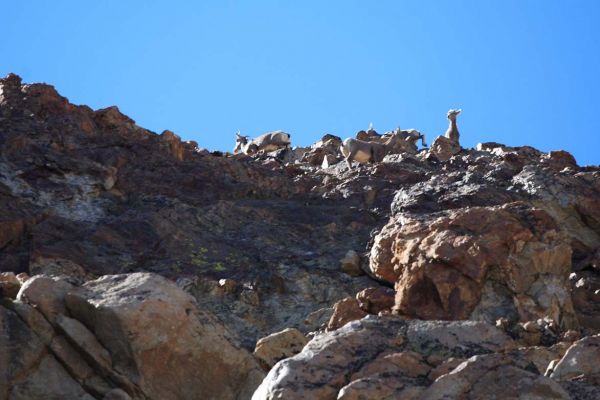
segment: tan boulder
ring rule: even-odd
[[[260,360],[269,369],[277,362],[282,359],[293,356],[301,351],[308,341],[308,339],[298,330],[293,328],[289,328],[282,331],[274,333],[266,337],[260,339],[257,343],[254,352],[254,356]]]
[[[85,355],[88,360],[91,360],[95,367],[105,371],[112,369],[112,360],[108,351],[100,344],[95,336],[82,323],[75,319],[67,317],[63,315],[59,315],[56,319],[56,324],[58,328],[81,353]]]
[[[226,399],[247,398],[263,377],[263,371],[250,353],[238,347],[235,338],[211,315],[199,310],[194,299],[171,282],[157,275],[144,273],[135,273],[126,275],[108,275],[94,281],[87,282],[81,290],[70,292],[65,300],[72,315],[88,327],[111,355],[113,368],[133,383],[144,396],[151,399]]]
[[[53,327],[39,310],[31,305],[20,302],[14,302],[10,305],[12,309],[27,326],[45,345],[49,344],[56,334],[56,333]]]
[[[67,282],[58,278],[54,279],[43,275],[39,275],[31,278],[23,284],[17,296],[17,300],[24,303],[32,305],[43,314],[50,323],[54,324],[56,317],[61,314],[67,314],[67,310],[65,302],[65,297],[67,293],[75,289],[75,287]]]
[[[434,155],[438,160],[443,161],[447,161],[453,156],[457,154],[461,151],[461,147],[459,143],[452,140],[444,136],[438,136],[433,142],[429,150],[429,154]]]
[[[351,297],[347,297],[335,303],[333,314],[330,319],[327,326],[327,330],[334,330],[339,328],[352,321],[360,319],[367,315],[367,313],[361,309],[357,300]]]

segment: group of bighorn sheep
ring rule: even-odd
[[[357,134],[357,138],[348,138],[343,141],[339,149],[349,167],[352,168],[352,160],[359,163],[380,162],[386,155],[406,152],[417,153],[417,141],[421,140],[422,147],[427,147],[425,140],[425,135],[415,129],[403,130],[399,128],[381,135],[377,134],[371,125],[367,131],[361,131]],[[282,131],[277,131],[266,133],[254,139],[241,135],[239,131],[236,135],[236,143],[233,154],[241,153],[251,155],[260,152],[264,153],[290,147],[291,143],[289,134]],[[459,144],[459,133],[456,121],[457,116],[461,113],[462,109],[450,109],[447,114],[449,126],[444,136],[454,142]]]

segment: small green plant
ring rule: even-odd
[[[213,269],[218,272],[221,272],[226,270],[226,267],[220,262],[218,262],[213,265]]]

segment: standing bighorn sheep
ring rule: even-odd
[[[290,140],[291,135],[282,131],[275,131],[264,134],[252,140],[250,140],[248,136],[243,136],[236,132],[236,144],[233,153],[236,154],[239,152],[246,154],[253,154],[259,151],[269,152],[277,150],[283,147],[289,147],[291,143]]]
[[[344,156],[349,168],[352,168],[351,161],[356,161],[360,163],[375,162],[381,161],[385,155],[389,154],[396,149],[399,143],[403,140],[402,135],[396,134],[394,133],[382,142],[366,141],[350,138],[345,139],[340,147],[340,151]]]
[[[460,109],[452,109],[447,112],[447,117],[449,121],[449,126],[446,132],[445,131],[445,136],[456,143],[459,143],[459,133],[456,121],[457,115],[463,111]]]

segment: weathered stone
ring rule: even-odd
[[[574,343],[567,351],[560,361],[554,367],[550,377],[557,380],[567,380],[582,375],[587,378],[600,377],[600,363],[597,361],[600,360],[600,335],[585,337]]]
[[[170,398],[174,399],[205,398],[226,399],[247,397],[263,376],[262,371],[249,353],[235,346],[235,341],[219,322],[210,315],[199,310],[193,298],[166,279],[152,274],[137,273],[128,275],[111,275],[86,283],[80,291],[70,293],[67,299],[69,310],[79,320],[84,322],[112,355],[113,367],[135,384],[144,395],[153,398]]]
[[[508,314],[513,318],[525,321],[549,316],[566,328],[573,327],[577,324],[568,288],[568,276],[571,265],[571,249],[559,227],[546,212],[516,203],[500,207],[486,208],[472,208],[444,213],[432,221],[402,217],[403,223],[392,221],[381,232],[372,249],[370,268],[376,276],[396,284],[396,309],[402,313],[427,319],[482,319],[490,322]]]
[[[353,250],[349,250],[344,257],[340,261],[341,270],[345,273],[351,276],[357,276],[364,275],[364,271],[361,268],[361,260],[360,256],[357,252]]]
[[[131,397],[124,391],[120,389],[113,389],[104,395],[103,400],[131,400]]]
[[[434,155],[438,160],[443,161],[447,161],[453,156],[457,154],[462,150],[460,144],[443,136],[438,136],[433,142],[429,150],[429,154]]]
[[[53,354],[60,360],[62,365],[65,366],[71,376],[75,377],[77,381],[82,382],[94,375],[94,371],[71,345],[67,341],[64,336],[56,336],[52,341],[50,345]]]
[[[279,332],[274,333],[266,337],[260,339],[257,343],[253,354],[270,369],[275,363],[282,359],[295,355],[301,351],[308,341],[306,337],[297,329],[289,328]]]
[[[431,369],[424,360],[422,355],[413,351],[407,351],[381,355],[352,375],[350,379],[355,380],[360,379],[379,374],[393,373],[414,378],[427,376]]]
[[[355,295],[361,309],[371,314],[377,314],[381,312],[387,312],[391,310],[394,304],[395,293],[391,288],[383,287],[371,287],[363,290]]]
[[[94,400],[94,397],[89,394],[73,379],[56,359],[49,354],[41,359],[39,365],[34,372],[27,376],[25,380],[17,382],[11,387],[8,395],[11,400],[26,400],[37,399],[60,400],[68,399],[79,400]]]
[[[334,330],[339,328],[352,321],[360,319],[367,315],[367,313],[361,309],[356,299],[350,297],[343,299],[336,303],[333,308],[333,314],[330,319],[327,326],[327,330]]]
[[[0,297],[6,297],[14,299],[17,295],[21,285],[21,283],[13,272],[5,272],[0,274]]]
[[[19,317],[15,312],[7,309],[0,305],[0,350],[0,366],[0,392],[4,397],[8,391],[15,383],[17,379],[28,374],[45,354],[45,348],[44,344],[37,336]]]
[[[109,353],[98,341],[92,332],[89,331],[81,322],[63,315],[59,315],[56,319],[56,325],[75,347],[82,353],[86,355],[88,359],[92,361],[95,367],[105,371],[112,369],[112,361]]]
[[[42,313],[50,323],[54,323],[57,316],[61,314],[67,314],[65,302],[65,297],[67,293],[75,289],[72,285],[63,280],[57,280],[44,276],[34,276],[23,284],[17,296],[17,300],[29,304],[34,307]]]
[[[428,377],[431,381],[435,381],[441,376],[449,373],[453,370],[459,365],[463,363],[465,360],[461,358],[450,357],[435,368],[430,371]]]
[[[347,398],[358,398],[366,393],[373,396],[396,395],[412,387],[407,393],[418,393],[424,388],[425,377],[431,368],[425,360],[433,358],[465,357],[513,348],[513,342],[507,335],[490,325],[480,322],[469,321],[453,322],[429,321],[406,321],[399,318],[368,316],[360,320],[349,323],[339,329],[315,336],[299,354],[281,361],[274,366],[253,396],[254,400],[278,398],[295,399],[306,398],[333,399],[343,395]],[[381,393],[376,390],[377,384],[381,386]]]
[[[422,393],[420,398],[424,400],[445,399],[457,399],[466,396],[479,399],[497,397],[500,393],[503,398],[569,399],[569,395],[555,381],[527,370],[527,366],[517,362],[505,355],[499,354],[474,356],[461,364],[451,372],[438,378],[435,382]]]
[[[412,379],[387,373],[389,374],[376,375],[353,381],[340,390],[336,400],[352,400],[375,399],[392,399],[417,400],[425,387],[420,385]]]
[[[15,302],[11,304],[11,308],[28,327],[45,345],[49,345],[56,334],[52,326],[40,311],[28,304],[19,302]]]

